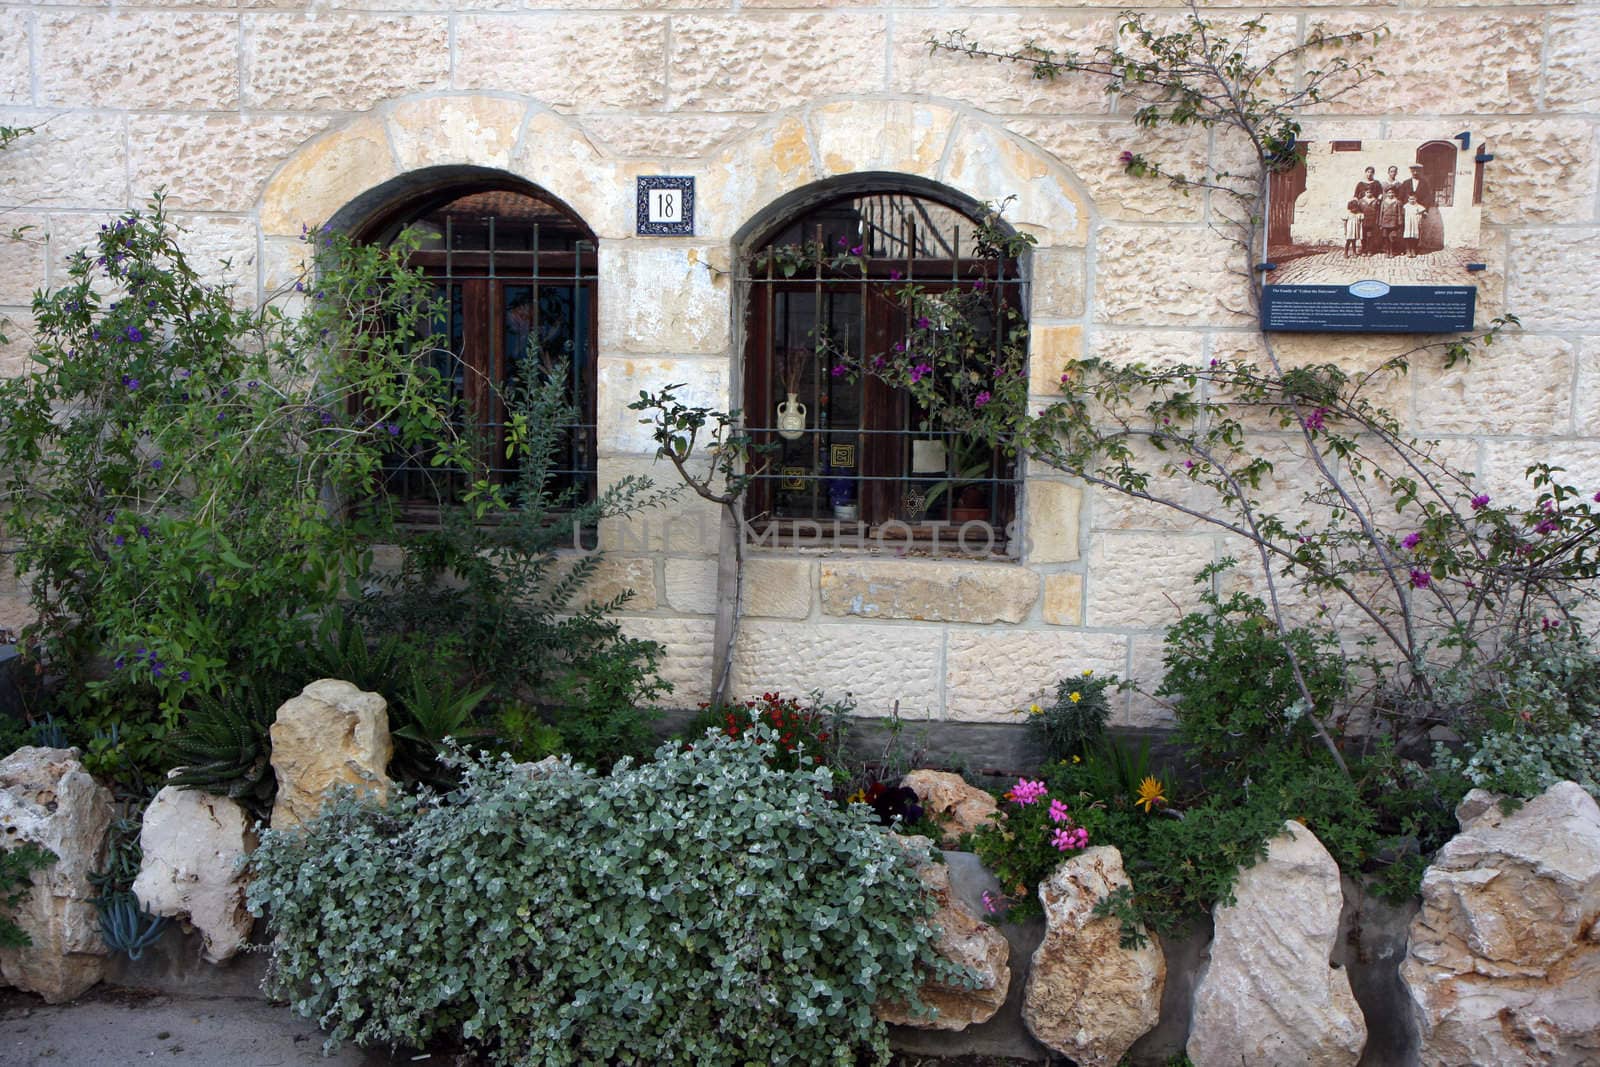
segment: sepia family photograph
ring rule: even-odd
[[[1373,279],[1392,285],[1462,286],[1474,283],[1466,264],[1477,262],[1483,186],[1483,165],[1455,139],[1302,142],[1300,162],[1269,177],[1266,261],[1275,266],[1266,276],[1267,285],[1342,285]]]

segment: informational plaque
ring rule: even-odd
[[[637,200],[636,233],[640,235],[692,235],[694,231],[694,178],[677,176],[640,176],[637,180]]]
[[[1473,155],[1468,134],[1453,137],[1415,140],[1301,142],[1298,163],[1269,177],[1261,327],[1270,331],[1395,333],[1470,332],[1474,324],[1477,273],[1483,269],[1479,248],[1484,165],[1490,157],[1481,147]]]

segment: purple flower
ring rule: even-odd
[[[394,423],[388,423],[384,425],[387,432],[391,437],[399,436],[401,429],[399,425]]]
[[[1475,512],[1480,511],[1487,507],[1491,499],[1488,494],[1480,494],[1473,497],[1470,502],[1471,509]],[[1600,499],[1600,494],[1597,494],[1597,499]]]
[[[1594,502],[1600,502],[1600,492],[1596,492],[1593,498]]]
[[[121,670],[125,668],[125,659],[120,656],[114,660],[114,669]]]
[[[930,374],[932,370],[931,366],[924,362],[916,364],[912,369],[911,374],[911,379],[913,383],[920,381],[922,377]]]
[[[330,425],[333,421],[333,416],[330,412],[322,411],[320,415],[320,419],[321,425],[326,426]]]
[[[122,383],[130,392],[138,389],[140,384],[139,379],[125,375],[122,378]]]
[[[1542,519],[1535,527],[1533,531],[1537,534],[1542,535],[1548,534],[1556,530],[1559,526],[1559,520],[1553,516]]]
[[[847,367],[843,364],[837,364],[832,368],[831,373],[833,377],[838,378],[844,376],[847,372]]]
[[[850,247],[848,251],[850,255],[855,256],[861,255],[863,251],[863,245],[856,245],[851,247]]]
[[[1325,423],[1324,418],[1328,409],[1318,406],[1311,414],[1302,418],[1302,423],[1307,430],[1314,431],[1324,430]]]
[[[1402,544],[1408,550],[1414,550],[1421,541],[1421,536],[1420,532],[1413,532],[1403,539]]]
[[[1191,459],[1187,459],[1184,463],[1185,470],[1193,470],[1197,465],[1195,461]]]
[[[986,289],[986,280],[981,277],[974,281],[973,287],[974,291]]]
[[[991,400],[991,395],[989,391],[985,390],[980,392],[975,398],[974,402],[974,406],[980,408],[986,405]]]
[[[148,539],[151,535],[149,527],[146,525],[141,525],[138,529],[139,535],[143,538]]]
[[[191,679],[191,671],[185,670],[179,674],[180,681],[185,682],[189,682]]]
[[[1431,582],[1431,576],[1428,571],[1420,569],[1411,569],[1409,576],[1410,585],[1414,588],[1419,589],[1428,588]]]
[[[930,320],[925,316],[919,316],[916,320],[915,325],[918,330],[928,330],[931,326]]]
[[[193,373],[187,368],[178,369],[177,376],[180,380],[186,380],[190,378]]]
[[[1131,165],[1134,161],[1135,157],[1131,150],[1123,150],[1119,155],[1119,161],[1125,166]]]
[[[151,470],[159,471],[163,469],[164,464],[162,460],[158,458],[151,461],[149,465]]]
[[[995,899],[991,891],[985,889],[981,896],[983,905],[987,913],[992,915],[997,914],[998,910],[995,904]]]
[[[897,269],[891,269],[889,272],[889,276],[891,280],[901,280],[903,276],[901,272]]]
[[[126,337],[128,341],[136,343],[143,341],[143,333],[135,326],[129,326],[126,330]]]
[[[110,525],[114,523],[114,517],[112,513],[107,513],[104,519],[105,524]]]
[[[125,544],[125,537],[119,533],[114,539],[114,545],[120,547]]]

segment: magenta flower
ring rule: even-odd
[[[1048,793],[1048,788],[1043,781],[1020,778],[1009,794],[1013,800],[1020,805],[1030,805],[1044,798]]]
[[[987,913],[992,915],[997,914],[998,909],[995,903],[995,898],[991,891],[985,889],[982,894],[982,903]]]
[[[1059,851],[1084,848],[1087,843],[1088,839],[1087,831],[1082,828],[1077,828],[1071,830],[1057,829],[1053,831],[1050,843]]]
[[[1325,426],[1325,417],[1328,409],[1319,406],[1301,420],[1306,430],[1315,431],[1323,430]]]
[[[838,364],[833,367],[831,372],[832,376],[836,378],[844,376],[848,370],[844,364]]]
[[[1421,536],[1420,532],[1413,532],[1403,539],[1402,544],[1408,550],[1414,550],[1421,541]]]
[[[991,398],[991,393],[986,390],[979,393],[975,398],[974,403],[975,407],[981,408],[987,404]]]
[[[1559,521],[1553,515],[1542,519],[1535,527],[1533,531],[1537,534],[1542,535],[1548,534],[1554,531],[1559,527]]]
[[[1195,461],[1191,459],[1187,459],[1184,463],[1185,470],[1193,470],[1197,465]]]
[[[1068,821],[1068,809],[1066,805],[1058,799],[1052,799],[1048,813],[1050,820],[1055,823],[1060,823]]]
[[[1123,150],[1118,157],[1122,165],[1126,166],[1131,165],[1134,161],[1135,157],[1131,150]]]
[[[914,384],[919,381],[924,377],[931,373],[932,369],[929,364],[924,362],[916,364],[912,369],[911,374],[911,379]]]
[[[897,269],[891,269],[889,272],[889,276],[891,280],[900,280],[903,276],[901,272]]]
[[[1480,511],[1487,507],[1491,499],[1488,494],[1480,494],[1471,498],[1470,505],[1474,512]],[[1597,494],[1597,499],[1600,499],[1600,494]]]
[[[928,330],[931,326],[931,322],[929,318],[925,316],[919,316],[915,322],[916,328],[920,330]]]
[[[1418,589],[1425,589],[1431,584],[1431,576],[1428,571],[1420,569],[1411,569],[1409,576],[1409,580],[1412,587]]]
[[[1600,492],[1596,492],[1593,498],[1594,502],[1600,502]]]

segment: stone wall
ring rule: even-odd
[[[423,167],[484,166],[524,177],[573,207],[600,237],[599,434],[603,480],[651,467],[648,439],[624,405],[643,387],[685,381],[692,398],[725,405],[737,386],[741,310],[727,273],[740,235],[782,196],[841,175],[873,171],[921,178],[978,201],[1018,196],[1007,217],[1040,242],[1029,266],[1033,388],[1045,394],[1062,360],[1081,353],[1189,361],[1252,350],[1257,341],[1206,200],[1123,175],[1117,156],[1126,148],[1188,168],[1231,147],[1210,131],[1137,131],[1091,79],[1036,82],[1023,70],[927,53],[928,38],[957,28],[999,45],[1030,39],[1080,50],[1110,40],[1122,5],[818,4],[803,0],[643,0],[584,11],[582,1],[392,0],[386,4],[139,0],[126,3],[19,3],[0,8],[0,123],[40,127],[0,158],[3,227],[33,226],[22,242],[0,242],[0,311],[23,323],[33,287],[63,281],[67,258],[107,218],[162,187],[209,270],[263,296],[292,276],[301,225],[348,219],[351,202]],[[1480,322],[1506,309],[1522,317],[1522,333],[1467,369],[1418,371],[1383,398],[1418,431],[1440,438],[1499,500],[1517,493],[1522,467],[1539,458],[1567,465],[1580,485],[1600,484],[1600,332],[1591,293],[1600,265],[1600,8],[1593,4],[1405,3],[1338,8],[1271,3],[1262,8],[1271,36],[1288,41],[1317,26],[1389,25],[1380,64],[1388,74],[1311,121],[1308,137],[1422,139],[1469,130],[1496,155],[1486,174]],[[736,687],[853,690],[865,713],[1000,722],[1061,673],[1092,668],[1154,681],[1161,630],[1193,602],[1192,572],[1231,546],[1195,524],[1033,473],[1025,483],[1021,562],[879,558],[835,550],[756,549]],[[628,628],[665,642],[676,703],[693,704],[707,693],[715,606],[716,513],[694,502],[607,529],[616,558],[604,578],[636,590]],[[695,175],[700,204],[693,238],[634,237],[633,179],[640,174]],[[1394,338],[1284,337],[1289,360],[1338,359],[1360,368],[1395,350]],[[1130,725],[1160,721],[1161,710],[1128,697],[1117,716]],[[0,583],[0,627],[19,623],[24,605]],[[27,330],[14,328],[0,374],[22,365]]]

